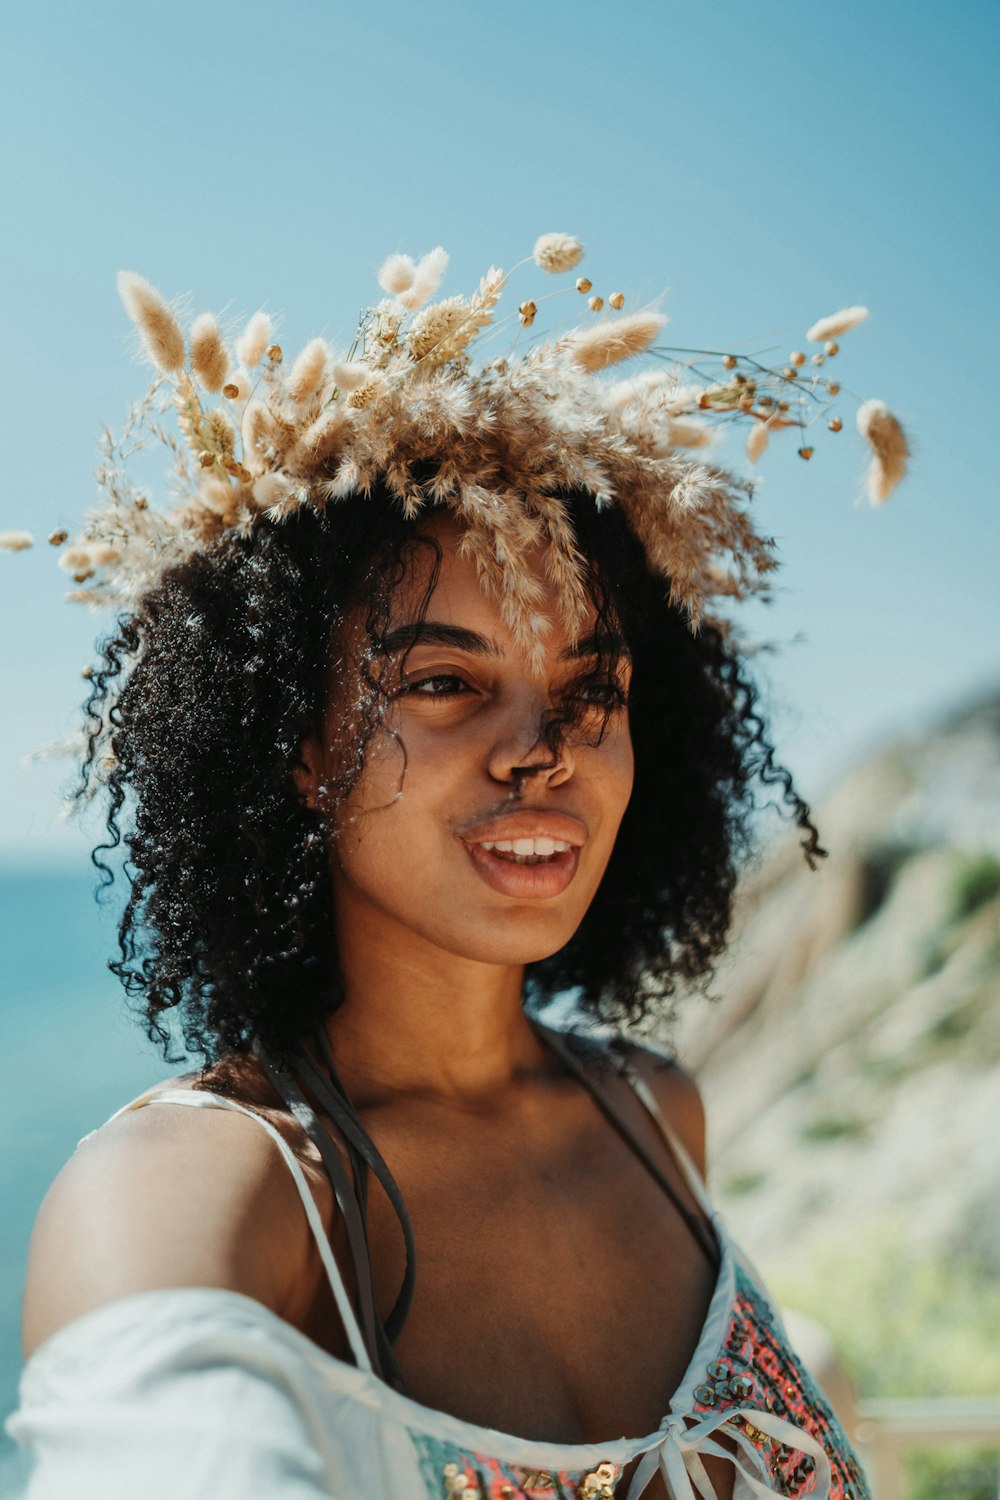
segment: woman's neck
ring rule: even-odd
[[[523,1011],[524,965],[491,965],[450,953],[371,909],[355,907],[338,925],[338,948],[345,998],[326,1023],[327,1036],[346,1086],[359,1105],[399,1093],[424,1093],[469,1098],[493,1095],[533,1074],[551,1071],[551,1058]]]

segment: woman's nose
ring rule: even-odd
[[[558,721],[547,704],[540,704],[536,696],[531,703],[524,703],[511,709],[498,726],[488,752],[488,770],[493,779],[504,783],[530,776],[545,779],[551,784],[560,784],[573,773],[571,752],[558,732]]]

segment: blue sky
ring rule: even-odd
[[[854,392],[886,399],[910,427],[916,451],[911,478],[881,511],[853,506],[864,457],[847,403],[844,430],[803,465],[791,442],[766,463],[755,504],[761,526],[777,538],[783,563],[776,604],[747,609],[748,623],[784,649],[761,660],[779,753],[812,798],[873,745],[1000,681],[1000,558],[992,359],[998,346],[996,301],[998,25],[994,6],[970,0],[951,8],[927,3],[716,5],[508,0],[504,6],[291,0],[283,6],[175,3],[161,8],[37,1],[5,8],[0,80],[3,117],[3,397],[5,461],[0,488],[0,527],[71,527],[91,501],[99,424],[117,425],[145,378],[130,357],[113,275],[129,266],[199,310],[280,312],[287,347],[320,332],[342,341],[375,293],[374,269],[391,249],[419,253],[441,242],[454,258],[444,291],[465,291],[490,262],[510,265],[548,228],[579,234],[594,283],[622,288],[633,306],[661,296],[673,344],[793,348],[814,318],[855,301],[871,306],[871,321],[844,340],[840,374]],[[82,860],[82,836],[58,820],[56,794],[67,768],[21,764],[26,752],[71,730],[99,617],[62,601],[64,578],[47,546],[0,558],[0,704],[0,859],[38,863]]]

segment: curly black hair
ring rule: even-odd
[[[86,707],[90,736],[80,795],[107,749],[101,726],[110,722],[108,837],[92,854],[106,887],[116,879],[106,855],[124,845],[128,897],[118,926],[120,956],[109,963],[170,1063],[178,1031],[188,1052],[212,1062],[259,1039],[276,1055],[285,1055],[332,1012],[341,997],[329,861],[317,814],[304,806],[292,783],[302,741],[322,723],[343,624],[361,606],[366,616],[358,719],[349,736],[353,755],[333,795],[348,795],[380,724],[387,695],[376,667],[393,600],[420,545],[438,552],[422,602],[425,610],[440,565],[440,547],[378,487],[320,511],[305,508],[280,524],[228,536],[166,573],[103,645]],[[578,930],[561,950],[526,967],[526,1000],[535,1005],[571,989],[582,1014],[621,1030],[662,1015],[681,982],[707,981],[725,945],[741,862],[752,851],[756,785],[781,787],[781,803],[793,810],[809,867],[826,853],[789,772],[776,763],[747,663],[722,626],[704,623],[693,633],[616,507],[599,507],[583,494],[567,496],[598,619],[624,638],[634,660],[628,706],[635,761],[634,787],[606,873]],[[581,733],[578,709],[554,711],[540,731],[553,749],[564,734]],[[606,673],[611,645],[594,668]]]

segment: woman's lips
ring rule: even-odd
[[[579,860],[579,848],[575,847],[553,855],[535,865],[519,864],[477,844],[463,842],[476,871],[486,883],[499,892],[511,897],[540,899],[559,895],[567,888],[575,875]]]

